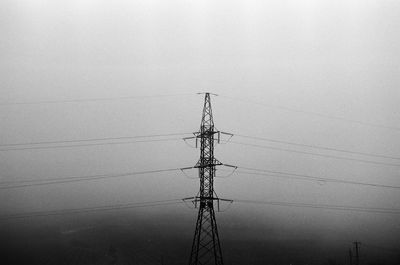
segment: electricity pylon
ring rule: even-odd
[[[192,246],[189,265],[223,265],[223,261],[214,209],[214,202],[219,203],[220,200],[215,193],[213,185],[216,171],[216,166],[223,164],[214,157],[214,144],[216,140],[218,144],[220,140],[220,132],[215,130],[214,125],[210,97],[210,93],[205,93],[205,99],[201,122],[200,131],[195,133],[193,138],[196,138],[196,148],[199,139],[200,141],[200,159],[194,167],[198,168],[200,183],[200,188],[199,195],[195,197],[186,199],[192,199],[196,207],[199,206],[198,215]]]
[[[353,257],[351,247],[349,250],[349,265],[353,265]]]
[[[355,265],[359,265],[359,245],[362,243],[360,242],[357,241],[353,242],[353,243],[355,247],[355,255],[356,253],[355,261]]]

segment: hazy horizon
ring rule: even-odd
[[[400,159],[400,74],[399,1],[376,1],[282,0],[264,1],[204,1],[170,0],[124,1],[6,0],[0,3],[0,73],[1,77],[0,110],[0,222],[1,254],[12,264],[64,264],[113,262],[101,256],[112,246],[117,248],[120,264],[186,264],[189,259],[197,212],[179,204],[109,211],[1,220],[15,214],[179,199],[195,196],[200,188],[196,170],[184,172],[195,179],[190,179],[178,170],[86,181],[7,188],[38,179],[75,177],[193,167],[199,159],[199,149],[193,148],[194,142],[181,140],[187,135],[155,136],[161,134],[191,133],[199,130],[204,97],[196,93],[207,91],[218,95],[211,98],[215,125],[218,130],[234,134],[233,139],[215,146],[215,156],[221,162],[239,167],[236,173],[225,178],[231,168],[216,171],[215,190],[219,197],[237,201],[232,204],[223,203],[216,215],[225,264],[326,265],[349,264],[348,251],[356,240],[361,242],[361,265],[399,265],[400,211],[399,175]],[[285,202],[302,204],[365,207],[359,211],[283,206]],[[270,171],[261,175],[243,173],[245,167]],[[276,202],[281,205],[238,202],[241,200]],[[312,180],[306,176],[324,178],[329,180]],[[55,144],[37,144],[54,140]],[[101,138],[110,140],[86,141]]]

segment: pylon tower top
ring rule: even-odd
[[[223,165],[214,156],[214,150],[215,134],[218,134],[218,143],[220,138],[220,133],[215,131],[210,97],[210,93],[205,93],[205,98],[201,122],[200,131],[195,133],[196,143],[200,140],[200,158],[194,168],[198,168],[200,184],[199,196],[194,198],[195,206],[199,201],[199,208],[192,248],[189,265],[223,265],[222,254],[215,217],[214,206],[214,201],[219,199],[215,194],[213,183],[217,165]]]
[[[205,95],[205,100],[204,104],[200,131],[206,130],[206,131],[215,129],[214,128],[214,125],[212,112],[210,95],[211,94],[207,93]]]

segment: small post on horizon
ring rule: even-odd
[[[353,265],[352,259],[353,255],[352,257],[352,251],[350,247],[349,252],[349,261],[350,265]]]
[[[360,242],[356,241],[354,242],[355,248],[355,265],[360,265],[359,262],[359,245],[362,243]]]

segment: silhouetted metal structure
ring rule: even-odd
[[[359,265],[360,264],[359,261],[359,245],[362,243],[360,242],[357,241],[353,242],[353,243],[355,247],[355,265]]]
[[[214,158],[214,144],[216,140],[219,144],[220,138],[220,132],[215,130],[214,125],[210,97],[210,93],[205,93],[205,99],[201,123],[200,131],[195,133],[196,143],[200,140],[200,159],[194,167],[198,168],[200,183],[200,190],[198,196],[193,198],[196,207],[199,206],[198,216],[193,241],[189,265],[205,265],[209,264],[218,265],[222,265],[223,261],[214,209],[214,200],[219,204],[219,199],[214,191],[213,183],[216,170],[215,167],[223,164]]]
[[[349,249],[349,265],[353,265],[353,258],[352,251],[353,250]]]

